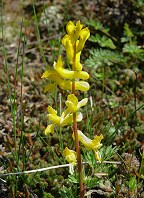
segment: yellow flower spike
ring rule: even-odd
[[[77,161],[77,155],[75,151],[68,149],[68,148],[67,146],[63,152],[63,155],[67,161],[71,164],[76,165]]]
[[[83,71],[70,71],[66,69],[64,69],[64,61],[63,63],[62,58],[60,55],[57,62],[54,66],[54,69],[63,77],[61,78],[70,79],[76,79],[81,78],[79,79],[84,79],[84,80],[89,78],[89,74],[87,72]]]
[[[103,140],[103,136],[102,134],[99,136],[94,136],[96,137],[92,140],[87,137],[79,130],[78,131],[78,138],[81,143],[89,150],[94,150],[96,158],[99,160],[101,159],[100,154],[98,151],[98,148],[99,150],[102,145],[101,142],[102,138]],[[73,133],[73,137],[74,139],[74,135]]]
[[[54,131],[55,124],[51,124],[50,126],[49,124],[45,130],[45,135],[47,135],[51,133],[52,133],[53,135]]]

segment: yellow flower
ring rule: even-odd
[[[72,90],[72,81],[68,80],[66,80],[62,79],[60,75],[59,76],[58,72],[52,70],[51,69],[49,74],[49,71],[47,71],[43,74],[42,78],[48,78],[49,80],[53,80],[59,85],[61,89],[66,90]],[[75,90],[86,91],[88,91],[90,87],[89,85],[90,84],[84,81],[75,81]],[[54,91],[55,87],[55,84],[48,84],[45,89],[45,93],[47,91]]]
[[[69,62],[72,66],[73,63],[74,55],[74,47],[71,41],[69,36],[67,35],[65,35],[62,40],[62,43],[66,50],[67,55]],[[76,70],[81,71],[82,69],[82,63],[81,65],[80,60],[81,50],[80,52],[76,54]]]
[[[88,91],[90,87],[89,85],[90,84],[84,81],[75,81],[75,90],[86,91]],[[57,81],[59,83],[57,83],[62,89],[67,90],[72,90],[72,81],[59,81],[61,80]]]
[[[67,108],[64,112],[65,117],[68,113],[74,113],[78,111],[80,107],[81,108],[83,106],[85,106],[88,100],[88,98],[86,98],[82,99],[79,103],[77,97],[73,94],[69,94],[71,95],[68,95],[67,101],[65,103],[68,108]]]
[[[86,40],[89,38],[90,34],[89,29],[87,27],[81,30],[79,35],[80,39],[78,43],[78,45],[76,49],[76,53],[79,53],[84,47]]]
[[[71,37],[71,41],[76,42],[78,40],[80,32],[83,27],[83,23],[82,25],[79,20],[76,24],[75,26],[74,23],[71,21],[69,21],[66,27],[67,32],[70,37]]]
[[[67,33],[62,39],[62,43],[66,50],[66,51],[69,61],[70,64],[74,64],[74,47],[76,47],[76,70],[81,71],[82,69],[82,64],[80,62],[80,58],[81,52],[84,47],[86,41],[89,37],[90,36],[90,32],[88,28],[83,28],[83,25],[78,21],[75,26],[72,21],[69,21],[66,27]]]
[[[81,79],[85,80],[89,78],[89,74],[87,72],[83,71],[70,71],[66,69],[64,69],[64,61],[63,63],[62,58],[63,57],[59,56],[57,63],[54,64],[54,68],[59,74],[62,78],[67,79]]]
[[[70,163],[74,165],[76,165],[77,161],[77,155],[75,151],[68,149],[68,148],[67,146],[63,152],[63,155],[69,163]]]
[[[61,127],[63,127],[69,125],[73,123],[73,115],[74,114],[70,113],[66,115],[65,115],[64,111],[61,116],[59,116],[57,115],[57,111],[50,106],[48,106],[48,112],[49,112],[48,116],[49,118],[53,123],[47,126],[47,128],[45,130],[45,134],[48,135],[50,133],[54,133],[54,127],[57,125]],[[77,118],[77,122],[80,122],[82,119],[82,113],[78,112],[77,113],[76,117],[77,116],[76,120]]]
[[[55,83],[53,84],[47,84],[44,90],[44,93],[49,92],[54,92],[56,88],[56,84]]]
[[[62,44],[63,44],[66,50],[69,60],[69,61],[73,61],[74,51],[74,44],[76,44],[76,53],[79,53],[84,47],[86,41],[89,37],[90,36],[90,32],[88,28],[87,27],[83,29],[82,30],[83,26],[80,22],[79,20],[76,24],[76,25],[71,21],[69,21],[66,27],[67,31],[68,34],[65,35],[62,40]]]
[[[62,39],[62,43],[66,50],[67,56],[69,60],[70,64],[73,64],[74,52],[74,48],[72,43],[68,35],[66,34]]]
[[[45,135],[47,135],[51,133],[52,133],[53,135],[54,131],[55,124],[51,124],[50,126],[49,124],[45,130]]]
[[[99,150],[102,145],[101,142],[102,138],[103,140],[103,136],[102,134],[99,136],[95,136],[93,140],[92,140],[87,137],[79,130],[78,131],[78,138],[81,143],[89,150],[94,150],[96,159],[100,161],[101,161],[100,151],[99,153],[98,148]],[[74,139],[74,135],[73,133],[73,137]]]
[[[44,92],[50,91],[54,91],[56,87],[56,85],[57,83],[59,85],[61,89],[68,90],[72,90],[72,80],[67,80],[63,77],[72,79],[75,78],[80,78],[85,79],[89,78],[89,74],[87,72],[81,71],[69,71],[65,69],[63,69],[63,63],[60,56],[59,56],[58,63],[54,63],[54,66],[56,70],[48,70],[44,72],[41,78],[47,78],[48,80],[52,80],[56,82],[56,83],[49,84],[45,87]],[[75,81],[75,90],[86,91],[88,91],[90,87],[88,82],[83,81]]]

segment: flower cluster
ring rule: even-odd
[[[74,90],[88,91],[90,87],[86,81],[89,77],[89,73],[82,71],[83,67],[80,61],[81,52],[85,45],[86,40],[89,38],[90,34],[89,30],[86,26],[84,29],[82,24],[78,21],[76,25],[71,21],[69,21],[66,27],[67,33],[62,39],[62,43],[66,51],[69,64],[72,69],[70,70],[65,68],[65,64],[61,56],[59,56],[57,62],[54,62],[53,69],[45,71],[42,77],[51,81],[45,88],[44,92],[51,91],[49,92],[55,91],[57,84],[62,90],[73,90],[73,84],[74,86]],[[76,116],[76,122],[80,122],[82,119],[82,115],[80,112],[80,108],[86,105],[88,100],[89,99],[85,98],[78,102],[78,100],[73,91],[72,94],[68,95],[67,101],[65,103],[66,107],[60,116],[57,115],[57,111],[50,106],[48,106],[48,119],[52,122],[45,130],[45,134],[54,133],[55,126],[63,127],[72,124],[74,121],[73,114],[77,115]],[[99,160],[101,160],[100,154],[98,150],[101,146],[101,141],[104,137],[102,135],[98,136],[95,136],[93,140],[91,140],[84,135],[80,130],[77,130],[78,140],[88,149],[94,150],[96,158]],[[75,151],[71,150],[66,147],[63,153],[63,155],[69,163],[76,164],[77,160],[77,155]],[[74,135],[71,136],[75,139]]]
[[[82,114],[77,110],[86,104],[88,100],[87,98],[83,99],[79,102],[78,101],[77,97],[73,94],[69,94],[68,97],[67,101],[65,103],[67,107],[67,109],[63,112],[61,116],[59,116],[57,115],[57,111],[55,110],[50,106],[48,108],[48,112],[49,112],[48,116],[49,118],[53,123],[50,125],[48,125],[45,131],[45,134],[54,133],[54,127],[57,125],[61,127],[63,127],[72,124],[73,120],[73,113],[76,112],[77,114],[77,122],[80,122],[82,119]]]

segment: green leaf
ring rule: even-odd
[[[131,44],[125,44],[123,50],[123,52],[129,53],[133,55],[138,54],[142,54],[140,53],[144,52],[144,50],[140,48],[135,44],[133,43],[129,43]]]
[[[135,190],[137,185],[137,183],[136,176],[134,176],[130,179],[129,183],[129,187],[131,191]]]
[[[91,19],[89,20],[85,23],[92,27],[96,30],[99,30],[103,32],[108,33],[109,32],[109,28],[105,28],[101,22],[96,20]]]
[[[102,157],[103,160],[108,160],[112,159],[116,152],[117,152],[118,148],[116,147],[112,148],[112,145],[109,146],[105,147],[107,146],[103,146],[100,150]],[[116,129],[114,128],[110,128],[111,131],[109,132],[111,133]]]
[[[87,187],[92,188],[96,188],[94,187],[98,186],[99,182],[99,179],[96,177],[93,178],[89,176],[87,179]]]
[[[122,53],[114,52],[110,50],[95,49],[91,49],[93,50],[90,50],[90,54],[89,59],[87,59],[85,63],[86,65],[87,66],[91,68],[97,69],[98,67],[102,67],[111,66],[115,64],[122,64],[126,62],[127,61],[126,57],[123,56]]]
[[[107,47],[111,49],[115,49],[116,47],[111,39],[106,36],[102,36],[102,37],[98,34],[94,35],[96,36],[92,36],[88,39],[92,42],[96,42],[97,43],[102,47]]]
[[[79,181],[78,174],[74,174],[72,175],[68,175],[69,181],[76,184],[80,182]]]
[[[129,27],[129,24],[125,23],[124,27],[125,33],[125,35],[131,38],[135,36],[134,35]]]

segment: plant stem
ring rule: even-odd
[[[80,146],[78,138],[77,125],[76,117],[76,113],[73,113],[73,128],[75,139],[76,149],[77,155],[78,167],[79,177],[80,193],[80,198],[84,198],[84,190],[83,183],[82,170],[82,166],[81,155]],[[75,42],[74,49],[74,62],[73,69],[75,72],[76,68],[76,44]],[[72,93],[75,94],[75,81],[73,81],[72,86]]]

